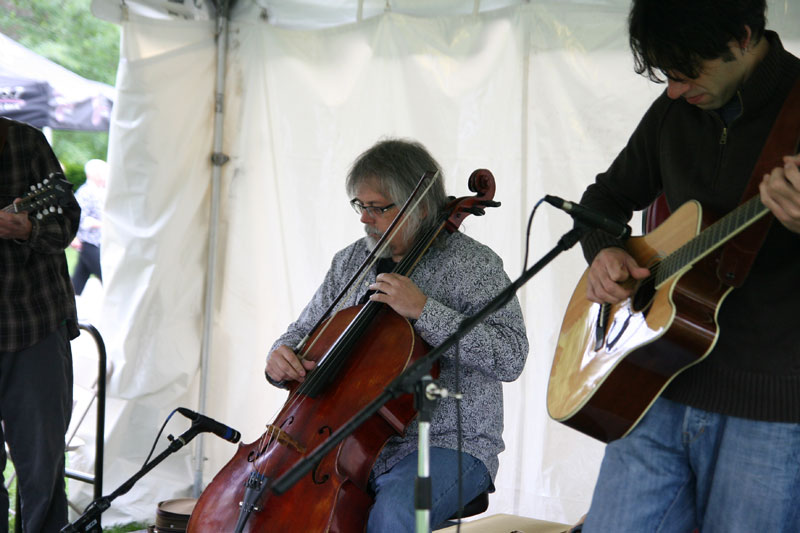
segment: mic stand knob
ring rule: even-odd
[[[443,387],[439,387],[436,382],[431,380],[425,387],[425,395],[428,400],[433,400],[446,398],[451,397],[458,400],[462,399],[462,393],[450,393],[449,390]]]

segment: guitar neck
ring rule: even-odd
[[[768,213],[768,209],[760,202],[760,197],[756,195],[721,218],[663,259],[656,274],[656,287],[688,265],[693,264],[724,244]]]

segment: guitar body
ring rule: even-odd
[[[706,255],[655,286],[645,283],[636,287],[630,298],[618,304],[605,306],[607,320],[602,321],[601,306],[586,299],[587,271],[583,275],[570,300],[561,328],[548,385],[547,408],[552,418],[599,440],[607,442],[623,437],[637,424],[658,396],[679,372],[703,360],[716,343],[718,332],[716,319],[719,306],[731,288],[719,282],[714,271],[712,256]],[[691,201],[685,204],[650,234],[629,239],[625,246],[639,264],[652,269],[660,260],[699,234],[702,223],[702,211],[699,203]],[[605,330],[598,328],[598,320],[606,324]]]

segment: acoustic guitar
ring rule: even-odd
[[[639,264],[650,268],[651,276],[635,283],[631,297],[618,304],[596,304],[586,299],[587,269],[574,291],[563,320],[548,384],[547,409],[552,418],[601,441],[608,442],[624,436],[632,430],[666,386],[683,370],[703,360],[713,348],[718,337],[717,314],[720,305],[732,287],[720,282],[715,273],[714,251],[769,212],[756,195],[701,231],[703,213],[699,203],[691,200],[682,206],[651,233],[627,240],[626,248]]]

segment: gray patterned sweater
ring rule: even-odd
[[[498,468],[498,455],[503,449],[503,400],[501,383],[515,380],[523,369],[528,351],[528,343],[520,305],[516,298],[472,329],[459,343],[461,373],[463,451],[483,461],[494,481]],[[462,319],[477,312],[510,283],[500,258],[488,247],[461,233],[456,232],[443,238],[426,253],[410,277],[428,298],[420,318],[413,323],[416,331],[430,346],[437,346],[456,330]],[[299,317],[275,343],[272,350],[280,345],[295,346],[315,323],[369,254],[363,238],[335,254],[325,279]],[[440,401],[433,415],[430,428],[430,446],[457,449],[455,400],[449,397]],[[408,428],[405,436],[396,436],[389,440],[374,465],[373,472],[376,476],[385,472],[417,448],[417,425],[414,421]],[[455,392],[454,347],[441,358],[439,384]],[[356,305],[376,277],[374,266],[357,289],[352,292],[345,306]]]

